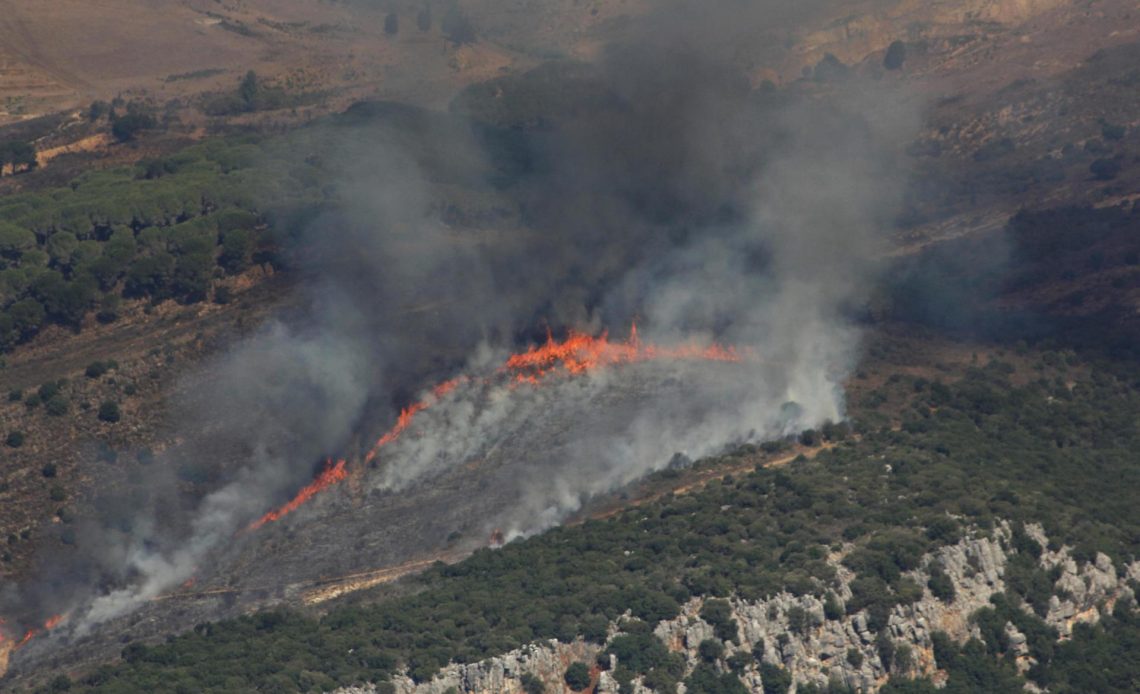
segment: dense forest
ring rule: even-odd
[[[34,337],[45,325],[56,324],[79,330],[92,313],[99,322],[114,322],[122,299],[169,300],[192,304],[216,297],[212,290],[218,278],[243,272],[253,263],[274,262],[272,238],[265,232],[284,215],[321,201],[317,163],[298,161],[290,147],[299,143],[296,137],[290,140],[231,139],[210,141],[162,159],[145,161],[135,166],[86,173],[62,188],[4,197],[0,209],[0,352]]]

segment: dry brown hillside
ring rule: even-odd
[[[607,40],[631,30],[629,19],[654,11],[649,3],[626,0],[548,0],[538,3],[515,0],[460,0],[459,7],[471,19],[478,41],[461,47],[442,38],[440,2],[428,30],[417,28],[418,13],[427,5],[419,0],[313,2],[303,0],[55,0],[51,3],[0,0],[0,124],[15,122],[121,95],[150,97],[160,102],[231,86],[244,71],[254,69],[298,89],[319,89],[353,96],[376,95],[426,105],[442,106],[460,86],[553,57],[589,57]],[[771,3],[756,10],[760,33],[724,27],[724,36],[694,38],[723,42],[756,78],[788,83],[830,53],[849,66],[882,54],[893,40],[907,41],[918,76],[980,86],[1003,79],[1000,64],[1013,64],[1039,75],[1069,69],[1098,48],[1134,37],[1135,31],[1120,23],[1133,8],[1132,3],[1114,0],[1077,5],[1056,0],[865,0],[857,3]],[[397,34],[384,31],[389,13],[399,17]],[[1063,30],[1066,41],[1059,45],[1056,32]]]

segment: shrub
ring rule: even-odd
[[[6,441],[6,445],[12,448],[19,448],[25,443],[25,434],[21,431],[11,431],[7,436]]]
[[[697,666],[689,677],[685,679],[686,691],[695,694],[747,694],[748,690],[741,681],[739,677],[730,672],[721,673],[714,666],[707,664],[702,664]]]
[[[612,639],[607,651],[617,657],[619,667],[627,669],[638,674],[644,674],[655,667],[665,662],[669,654],[663,643],[651,633],[642,634],[623,634]]]
[[[127,142],[133,140],[141,132],[155,127],[158,123],[152,115],[136,112],[115,118],[112,127],[112,135],[120,142]]]
[[[824,609],[824,615],[827,620],[839,620],[843,615],[843,609],[836,596],[833,592],[828,592],[825,598],[823,607]]]
[[[904,674],[910,671],[914,664],[913,657],[913,650],[909,644],[903,643],[898,645],[894,657],[894,668],[899,674]]]
[[[62,485],[54,484],[49,491],[49,498],[54,502],[61,502],[66,500],[66,493]]]
[[[781,667],[767,663],[762,663],[760,667],[760,673],[762,680],[762,687],[764,694],[786,694],[792,685],[792,676],[788,671]]]
[[[53,478],[57,476],[57,466],[53,463],[46,463],[41,470],[43,477],[48,478]]]
[[[92,379],[97,379],[104,375],[108,370],[107,364],[101,361],[95,361],[88,364],[85,370],[85,377]]]
[[[46,382],[39,387],[38,394],[41,401],[46,401],[58,394],[60,390],[60,386],[59,382]]]
[[[111,401],[105,401],[100,406],[98,412],[98,419],[105,422],[115,423],[121,420],[121,411],[118,403]]]
[[[752,647],[752,654],[754,659],[758,662],[762,662],[765,652],[765,641],[761,639],[755,642]]]
[[[857,669],[862,667],[864,660],[863,652],[856,648],[849,648],[846,657],[848,663],[853,667]]]
[[[1123,139],[1127,131],[1125,126],[1107,122],[1103,122],[1101,132],[1102,136],[1105,140],[1116,141]]]
[[[815,619],[807,610],[802,607],[795,605],[788,609],[787,616],[790,630],[797,635],[803,635],[807,630],[815,625]]]
[[[900,40],[896,40],[889,45],[884,58],[883,64],[886,69],[891,70],[897,70],[902,68],[906,58],[906,51],[905,44]]]
[[[731,605],[725,600],[721,599],[707,599],[700,610],[700,617],[714,627],[714,632],[717,638],[725,641],[738,642],[738,624],[732,617]]]
[[[567,685],[574,691],[582,691],[589,687],[591,680],[590,672],[588,667],[585,663],[579,662],[573,662],[567,669],[564,675],[564,679]]]
[[[940,565],[935,564],[931,569],[930,579],[928,581],[928,587],[933,595],[938,599],[948,603],[953,602],[956,596],[956,590],[953,582]]]
[[[1108,181],[1116,178],[1123,168],[1121,160],[1116,157],[1111,158],[1102,158],[1095,160],[1090,164],[1089,169],[1095,180],[1102,181]]]
[[[531,673],[523,673],[520,678],[523,691],[527,694],[545,694],[545,686],[541,680]]]
[[[730,670],[737,674],[742,673],[754,660],[751,654],[747,652],[741,651],[728,657],[726,662]]]
[[[895,645],[888,635],[885,631],[880,631],[876,638],[875,643],[876,651],[884,670],[890,671],[894,662],[895,650]]]
[[[701,641],[698,647],[698,652],[701,658],[707,662],[715,662],[723,656],[725,650],[723,644],[720,640],[714,638]]]
[[[69,407],[69,403],[60,393],[45,401],[45,411],[52,416],[64,416],[68,411]]]

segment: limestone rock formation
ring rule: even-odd
[[[940,630],[959,643],[979,635],[969,618],[978,609],[989,606],[991,597],[1006,590],[1004,575],[1011,549],[1012,529],[1004,522],[986,534],[974,534],[924,557],[923,567],[906,575],[924,588],[919,601],[893,608],[882,631],[897,650],[910,649],[911,659],[905,670],[890,669],[880,660],[877,642],[881,636],[869,627],[865,610],[831,620],[825,618],[824,599],[819,596],[782,593],[760,601],[729,600],[738,628],[737,642],[724,642],[726,657],[742,651],[751,653],[756,642],[763,642],[763,662],[787,670],[797,684],[842,684],[860,691],[876,691],[892,676],[942,676],[934,659],[932,635]],[[506,654],[473,664],[453,664],[442,670],[431,682],[416,684],[407,676],[392,680],[397,694],[494,693],[515,694],[522,691],[521,676],[527,672],[543,681],[550,693],[563,691],[563,673],[572,661],[594,664],[601,647],[579,641],[569,644],[554,641],[526,646]],[[1074,623],[1098,621],[1101,606],[1110,609],[1119,598],[1134,598],[1128,581],[1140,579],[1140,561],[1118,570],[1104,553],[1080,567],[1069,548],[1043,552],[1038,563],[1046,570],[1062,567],[1045,621],[1056,628],[1063,639],[1071,635]],[[700,664],[699,644],[715,637],[715,628],[699,616],[705,600],[697,598],[685,604],[678,618],[657,623],[654,634],[672,651],[683,655],[690,670]],[[1005,627],[1020,671],[1025,672],[1034,664],[1025,635],[1009,622]],[[927,586],[932,565],[938,564],[956,589],[953,601],[937,599]],[[844,551],[829,558],[837,570],[838,586],[834,592],[842,603],[851,599],[850,583],[856,576],[840,563]],[[740,678],[751,691],[761,692],[763,684],[758,663],[747,666]],[[596,673],[596,691],[602,694],[616,694],[620,688],[610,672]],[[1040,526],[1029,525],[1025,532],[1045,548],[1050,543]],[[371,694],[375,689],[340,689],[336,694]],[[636,680],[635,692],[651,692]]]

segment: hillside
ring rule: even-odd
[[[396,691],[519,690],[523,673],[541,675],[554,688],[570,658],[590,664],[603,648],[614,657],[600,669],[603,692],[639,675],[658,692],[683,679],[699,691],[725,691],[697,683],[712,673],[732,672],[753,683],[778,681],[786,671],[802,688],[813,682],[834,688],[878,686],[889,673],[897,680],[932,677],[958,691],[1020,691],[1019,673],[1039,683],[1070,683],[1058,691],[1092,691],[1076,649],[1091,649],[1106,659],[1099,691],[1119,691],[1134,662],[1100,653],[1105,638],[1134,638],[1135,519],[1129,493],[1138,398],[1135,373],[1065,355],[1032,353],[983,356],[981,366],[949,366],[938,381],[897,374],[888,363],[867,364],[887,382],[853,412],[853,438],[832,432],[833,448],[774,471],[748,449],[697,464],[694,470],[756,460],[755,471],[728,476],[691,493],[650,501],[614,517],[550,532],[494,551],[486,549],[452,567],[438,566],[372,605],[359,599],[316,618],[281,611],[205,626],[165,646],[126,648],[124,664],[79,678],[97,692],[151,686],[227,692],[267,684],[304,690],[394,677],[406,666],[411,682],[395,677]],[[540,646],[495,662],[480,662],[532,642]],[[1080,627],[1113,612],[1116,617],[1093,629]],[[879,412],[889,405],[903,420]],[[658,484],[682,473],[660,473]],[[1059,634],[1073,639],[1054,647]]]
[[[1140,561],[1133,476],[1140,412],[1140,77],[1140,17],[1130,3],[982,0],[687,4],[564,0],[64,2],[0,4],[0,528],[0,688],[24,691],[626,692],[995,691],[1132,691]]]

